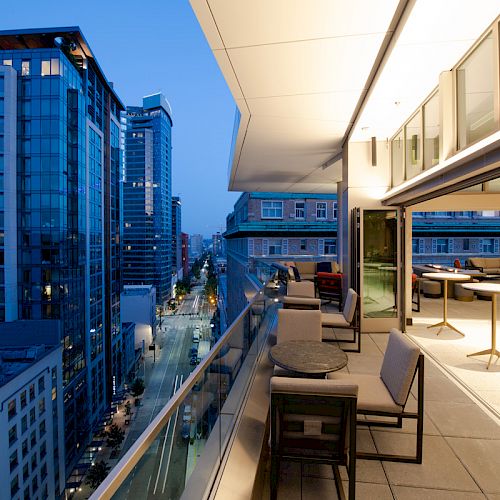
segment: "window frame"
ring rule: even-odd
[[[283,218],[283,201],[277,200],[261,200],[261,219],[276,220],[282,220]],[[281,216],[277,216],[265,215],[265,210],[281,210]],[[270,204],[279,204],[279,208],[278,206],[265,207],[264,205],[269,203]]]
[[[316,220],[327,220],[328,216],[328,205],[326,201],[319,201],[321,202],[316,202]],[[320,210],[324,210],[325,216],[323,217],[318,215]],[[319,205],[324,205],[324,209],[319,207]]]
[[[306,205],[305,201],[295,201],[295,219],[298,220],[305,220],[306,216]],[[302,208],[299,208],[298,205],[302,205]],[[300,211],[302,211],[302,215],[297,215],[300,214]]]

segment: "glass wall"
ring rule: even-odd
[[[403,151],[404,139],[403,132],[401,129],[391,142],[392,175],[392,187],[396,186],[400,184],[405,180],[404,175],[404,162]]]
[[[439,93],[437,92],[423,105],[424,135],[424,161],[423,166],[425,170],[439,163],[439,129],[440,125],[439,112]]]
[[[459,149],[462,149],[494,132],[498,127],[498,122],[495,116],[495,105],[496,73],[498,69],[498,63],[495,59],[496,50],[493,36],[491,31],[478,46],[457,69],[457,109],[458,115]]]
[[[422,170],[422,158],[421,154],[422,136],[422,115],[420,111],[412,118],[411,118],[405,127],[405,135],[406,139],[405,144],[406,174],[406,178],[407,180],[412,178],[419,174]]]

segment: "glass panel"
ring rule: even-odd
[[[41,76],[48,76],[51,74],[50,69],[50,61],[48,60],[42,60],[41,63]]]
[[[397,212],[385,210],[363,210],[363,239],[364,243],[363,254],[363,305],[365,317],[378,318],[397,317]]]
[[[439,112],[439,94],[435,93],[423,107],[424,113],[424,169],[427,169],[439,163]]]
[[[392,186],[394,187],[400,185],[404,180],[404,168],[403,145],[403,131],[401,130],[397,135],[391,142],[392,166]]]
[[[405,127],[406,146],[405,147],[406,169],[406,178],[407,180],[412,178],[419,174],[422,170],[421,147],[421,131],[422,121],[421,112],[418,112],[408,123]]]
[[[489,192],[500,192],[500,178],[487,182],[486,184],[487,188],[485,189]]]
[[[457,70],[458,114],[458,124],[459,148],[461,149],[487,136],[499,128],[495,117],[494,106],[496,85],[495,80],[495,74],[498,70],[498,62],[495,58],[495,46],[493,37],[491,32]]]

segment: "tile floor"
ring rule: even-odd
[[[451,500],[500,499],[500,420],[468,396],[461,387],[427,355],[425,363],[425,395],[424,456],[422,465],[387,462],[357,460],[357,473],[356,497],[360,500],[395,499],[438,499]],[[291,462],[284,463],[281,469],[278,498],[285,500],[313,499],[318,500],[337,498],[332,472],[328,466],[303,465]],[[482,347],[486,341],[476,334],[469,333],[464,340],[455,338],[455,334],[444,332],[436,339],[421,328],[429,322],[434,322],[434,317],[430,314],[426,317],[423,311],[411,335],[415,338],[419,337],[419,332],[426,345],[443,344],[448,348],[457,351],[444,360],[455,370],[471,371],[477,376],[470,379],[477,380],[479,375],[500,375],[500,365],[486,372],[484,360],[463,358],[461,343],[465,346],[463,352]],[[367,451],[376,449],[385,452],[411,453],[414,449],[415,437],[415,423],[408,421],[402,429],[364,429],[360,427],[358,433],[358,449]],[[348,370],[369,373],[378,373],[388,338],[388,334],[364,334],[361,354],[349,353]],[[489,382],[477,386],[484,388],[484,392],[496,392],[500,387],[500,383]],[[460,325],[466,332],[475,331],[474,325],[478,322],[461,321]],[[482,311],[483,304],[470,303],[474,315]],[[263,498],[269,499],[269,481],[267,476],[264,488]],[[415,404],[415,386],[409,404]],[[446,353],[446,349],[438,348],[435,355]],[[464,310],[469,304],[459,304],[459,309]],[[450,318],[455,317],[450,303]],[[342,471],[344,481],[348,476]],[[492,304],[485,302],[486,309]]]

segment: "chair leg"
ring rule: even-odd
[[[270,486],[271,500],[277,500],[277,493],[279,478],[279,459],[275,454],[271,456]]]
[[[340,473],[338,467],[338,465],[332,465],[332,469],[338,498],[341,500],[346,500],[346,498],[344,492],[341,478]],[[351,498],[350,494],[349,496],[349,500]]]

